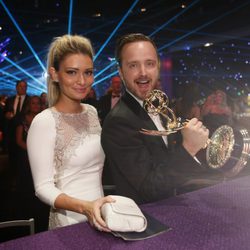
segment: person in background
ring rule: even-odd
[[[201,121],[201,109],[199,105],[198,106],[198,101],[200,97],[198,88],[195,85],[191,84],[187,85],[189,86],[184,86],[182,93],[180,98],[176,99],[174,103],[170,103],[173,105],[173,110],[177,117],[180,117],[183,121],[187,120],[191,120],[192,118],[196,118]],[[173,143],[177,145],[182,144],[182,137],[181,133],[175,133],[172,137],[173,139]]]
[[[95,91],[93,87],[89,90],[91,91],[89,93],[82,101],[82,103],[86,103],[91,105],[95,107],[97,110],[98,106],[98,100],[97,100]]]
[[[4,111],[6,103],[7,97],[6,95],[0,95],[0,153],[6,153],[7,151],[6,143],[5,142],[5,129],[4,125],[5,121]]]
[[[28,103],[29,96],[27,94],[27,82],[24,80],[18,80],[16,83],[16,95],[11,97],[7,98],[5,108],[5,116],[7,120],[11,120],[16,118],[20,116],[24,111]]]
[[[47,108],[48,108],[48,104],[47,93],[43,92],[42,92],[40,96],[41,102],[41,109],[43,110]]]
[[[101,121],[101,123],[102,125],[107,115],[110,111],[118,102],[119,101],[122,94],[122,85],[121,80],[119,76],[115,76],[111,78],[111,87],[107,94],[101,97],[99,101],[98,108],[99,117]]]
[[[123,35],[117,42],[116,49],[116,59],[118,63],[119,74],[125,86],[126,90],[120,101],[110,112],[104,121],[101,139],[106,158],[112,173],[116,188],[116,194],[123,195],[132,198],[138,203],[143,203],[150,202],[166,198],[174,195],[185,186],[187,191],[190,191],[191,186],[201,180],[202,184],[207,185],[207,171],[200,166],[195,157],[197,153],[204,147],[208,139],[209,132],[197,118],[191,119],[181,131],[183,138],[182,144],[173,152],[168,151],[168,143],[165,137],[157,136],[157,137],[146,135],[140,132],[142,128],[150,130],[164,130],[159,115],[149,115],[143,107],[143,102],[150,92],[157,87],[159,80],[160,61],[155,43],[148,37],[139,33]]]
[[[212,134],[218,127],[219,127],[223,125],[228,125],[232,126],[232,111],[230,107],[228,106],[227,101],[227,97],[225,92],[221,90],[217,90],[211,94],[207,99],[204,104],[201,111],[203,122],[210,130]]]
[[[17,151],[16,138],[16,128],[18,123],[23,116],[24,111],[25,111],[29,101],[29,97],[27,94],[27,82],[24,80],[20,80],[16,82],[16,95],[10,97],[6,100],[6,104],[4,110],[5,119],[4,130],[5,135],[8,154],[9,160],[9,164],[11,169],[13,180],[13,188],[15,188],[16,177],[17,167],[17,160],[16,155]]]
[[[176,113],[177,117],[181,117],[183,119],[191,119],[195,117],[196,118],[199,120],[201,120],[201,110],[199,105],[198,104],[198,100],[200,99],[199,92],[195,85],[193,85],[189,84],[189,86],[185,86],[182,95],[182,97],[177,101],[178,103],[176,106]]]
[[[89,92],[94,79],[93,70],[93,49],[89,40],[84,37],[76,35],[63,35],[65,36],[55,38],[49,47],[47,67],[49,75],[47,82],[48,86],[48,96],[49,108],[38,114],[33,120],[28,133],[27,144],[29,158],[36,194],[43,201],[51,206],[49,222],[49,228],[51,229],[76,223],[88,220],[90,224],[100,230],[106,231],[110,231],[101,217],[100,209],[104,203],[113,202],[112,197],[103,197],[103,192],[101,178],[104,160],[104,153],[100,141],[101,128],[96,110],[93,106],[86,104],[81,104],[81,100],[85,98]]]
[[[27,137],[30,125],[32,121],[37,114],[41,112],[41,100],[39,96],[31,96],[30,98],[23,117],[17,125],[16,132],[17,156],[16,154],[17,162],[17,191],[18,197],[16,207],[19,207],[16,211],[18,218],[27,218],[25,219],[34,218],[35,220],[35,231],[38,232],[47,230],[48,226],[48,219],[49,207],[40,201],[34,194],[34,187],[31,173],[30,166],[27,153]]]
[[[16,132],[17,156],[16,154],[18,165],[18,176],[17,176],[19,181],[18,190],[24,189],[26,191],[33,191],[33,185],[32,180],[29,163],[28,161],[27,148],[27,139],[28,131],[32,121],[37,114],[41,112],[41,102],[40,97],[36,96],[32,96],[29,98],[29,102],[24,113],[22,118],[17,125],[16,130]]]

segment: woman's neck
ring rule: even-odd
[[[81,113],[83,110],[83,108],[80,102],[79,100],[79,102],[73,101],[66,101],[68,102],[60,100],[53,106],[55,107],[57,111],[64,113]]]

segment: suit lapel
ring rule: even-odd
[[[138,101],[133,98],[128,92],[124,92],[126,93],[122,96],[122,101],[126,103],[126,104],[133,113],[135,113],[135,115],[139,117],[143,124],[145,124],[145,126],[144,128],[153,130],[157,130],[156,126],[155,125],[152,120],[148,114],[145,110],[145,109],[141,107],[141,106],[138,102]]]
[[[142,108],[138,101],[133,98],[128,92],[125,92],[121,99],[129,108],[135,115],[139,117],[142,125],[141,128],[147,129],[150,130],[158,130],[156,126],[144,108]],[[161,136],[152,136],[144,135],[148,137],[148,140],[157,140],[165,147],[167,146]]]

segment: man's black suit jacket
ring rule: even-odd
[[[6,102],[5,111],[4,110],[5,114],[7,112],[14,112],[14,104],[16,96],[12,96],[8,98]],[[24,113],[26,107],[27,107],[29,99],[29,97],[27,94],[24,99],[22,107],[20,113]]]
[[[121,100],[111,111],[106,118],[103,127],[101,139],[103,148],[105,152],[107,161],[111,170],[116,187],[116,193],[133,199],[138,203],[142,203],[154,201],[173,196],[176,188],[180,187],[193,178],[200,178],[206,172],[181,145],[172,152],[167,148],[162,138],[157,136],[151,136],[140,133],[141,129],[157,130],[155,125],[147,113],[133,97],[126,91]]]

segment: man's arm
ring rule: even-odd
[[[160,159],[155,160],[155,154],[154,150],[157,151],[159,138],[153,137],[149,138],[152,142],[151,149],[145,143],[145,141],[147,136],[140,133],[138,128],[133,120],[115,117],[109,117],[104,124],[102,135],[102,144],[111,168],[113,172],[118,172],[123,177],[123,181],[129,184],[141,198],[143,201],[153,201],[168,197],[173,195],[173,190],[184,183],[190,178],[201,172],[201,169],[197,163],[187,151],[182,146],[175,151],[175,153],[169,153],[166,148],[165,154],[159,153]],[[122,183],[116,183],[121,181],[115,179],[116,185],[122,185]]]

